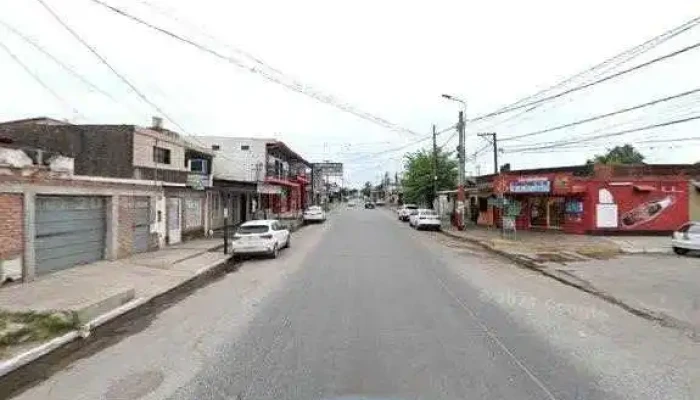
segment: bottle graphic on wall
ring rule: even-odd
[[[660,215],[663,211],[669,207],[675,202],[675,198],[672,196],[667,196],[662,199],[646,202],[634,208],[621,216],[620,220],[623,227],[626,228],[630,228],[651,221]]]

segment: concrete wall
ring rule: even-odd
[[[256,170],[256,165],[260,163],[264,169],[267,155],[266,145],[272,139],[234,138],[228,137],[199,137],[200,141],[210,146],[217,145],[221,148],[214,152],[215,158],[213,171],[215,179],[222,179],[238,181],[251,182],[257,181]],[[242,146],[248,146],[249,150],[242,150]],[[264,170],[261,170],[260,177],[264,176]]]
[[[0,283],[5,278],[20,279],[22,270],[23,238],[24,213],[23,215],[23,195],[19,194],[8,194],[0,193]]]
[[[115,196],[118,203],[118,213],[119,217],[117,223],[117,245],[116,254],[117,258],[122,258],[132,254],[133,242],[133,226],[135,222],[134,197],[130,196]]]
[[[56,152],[75,159],[75,175],[81,175],[126,178],[133,178],[132,151],[132,134],[134,127],[129,125],[33,125],[24,125],[0,127],[0,138],[10,139],[15,145],[38,148],[52,152]]]
[[[136,128],[133,138],[133,165],[138,167],[157,168],[163,170],[188,171],[185,162],[185,148],[180,139],[166,133],[148,129]],[[154,152],[153,148],[156,146],[162,148],[170,150],[170,164],[156,163],[153,158]]]
[[[692,221],[700,221],[700,188],[698,188],[691,182],[688,189],[689,197],[689,219]]]

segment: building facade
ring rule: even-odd
[[[518,230],[550,230],[584,234],[665,234],[676,229],[700,212],[699,192],[693,183],[700,169],[692,165],[586,165],[581,166],[512,171],[476,178],[475,186],[469,189],[465,215],[473,224],[486,226],[513,227]]]
[[[304,159],[282,142],[272,139],[217,137],[202,137],[203,141],[212,147],[217,158],[214,168],[214,177],[218,187],[223,187],[227,184],[232,185],[250,184],[255,185],[255,195],[249,197],[251,214],[257,218],[298,218],[303,210],[310,204],[310,172],[311,164]],[[249,196],[251,192],[247,191],[241,195]]]

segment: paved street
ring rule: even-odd
[[[521,270],[482,251],[429,232],[414,232],[385,210],[346,209],[331,217],[326,224],[307,227],[295,234],[293,245],[276,260],[246,261],[240,271],[224,277],[156,315],[144,317],[97,352],[90,353],[16,397],[24,399],[323,399],[353,395],[398,399],[532,399],[697,398],[700,385],[696,344],[674,331],[633,316],[607,303],[528,271]],[[655,354],[654,346],[663,346],[664,354]]]

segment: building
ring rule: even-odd
[[[258,218],[299,218],[302,210],[308,206],[311,200],[310,175],[311,164],[281,141],[268,139],[222,137],[205,137],[200,138],[213,149],[217,159],[214,169],[215,187],[222,188],[230,185],[239,192],[238,197],[250,199],[249,208],[251,215]],[[250,184],[255,186],[254,197],[249,190]],[[234,215],[243,211],[239,208],[232,208]],[[229,194],[235,197],[235,190]]]
[[[519,230],[550,230],[584,234],[650,234],[669,233],[700,213],[700,191],[694,184],[700,174],[700,166],[692,165],[585,165],[579,166],[511,171],[476,178],[474,187],[467,189],[468,200],[465,208],[465,219],[476,225],[507,227],[513,226]]]
[[[142,186],[154,186],[161,194],[149,199],[147,210],[143,211],[150,221],[155,221],[158,247],[176,243],[187,237],[205,235],[208,229],[206,189],[212,185],[211,173],[213,154],[210,150],[186,140],[176,133],[163,128],[161,118],[154,118],[151,128],[132,125],[73,125],[40,118],[31,120],[12,121],[0,124],[0,141],[26,147],[62,154],[74,160],[74,175],[98,180],[103,177],[104,182],[136,182]]]
[[[158,223],[150,211],[157,198],[163,193],[160,187],[150,182],[131,179],[94,177],[74,175],[74,159],[57,153],[35,148],[25,148],[7,144],[0,144],[0,281],[21,279],[31,280],[38,276],[77,265],[108,259],[114,259],[157,248],[160,234]]]

